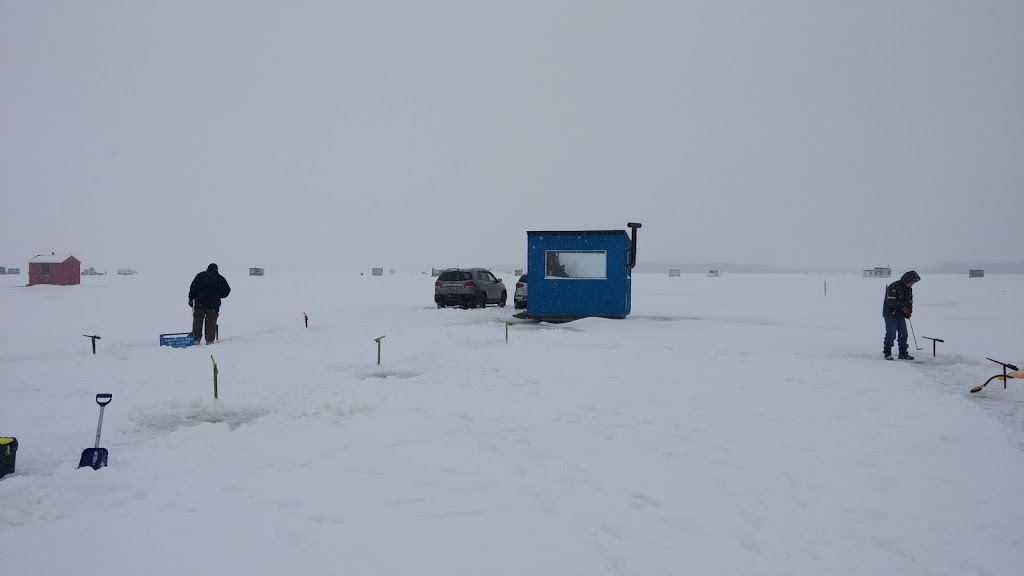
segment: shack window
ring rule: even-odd
[[[606,279],[607,261],[607,251],[546,251],[546,259],[545,278]]]
[[[50,264],[46,263],[42,263],[44,264],[41,264],[41,275],[44,276],[49,276],[51,275],[51,271]]]

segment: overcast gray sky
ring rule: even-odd
[[[815,267],[923,266],[940,261],[1024,260],[1024,3],[1018,0],[667,2],[617,1],[330,1],[0,2],[0,265],[18,265],[40,252],[70,252],[99,267],[248,267],[298,267],[317,261],[332,265],[427,269],[432,266],[525,262],[527,229],[625,228],[626,221],[641,221],[640,259],[650,261],[709,261]]]

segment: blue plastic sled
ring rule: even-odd
[[[160,346],[170,346],[176,348],[190,347],[196,343],[192,333],[169,333],[167,334],[160,334]]]

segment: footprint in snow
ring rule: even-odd
[[[648,495],[641,493],[633,493],[632,495],[634,508],[640,509],[648,507],[659,508],[661,505],[659,501]]]
[[[396,507],[401,506],[406,506],[414,504],[424,503],[425,499],[417,497],[411,497],[407,498],[396,499],[386,502],[387,505]]]
[[[444,512],[422,515],[421,517],[429,519],[450,519],[455,518],[476,517],[484,515],[486,513],[481,510],[453,510]]]
[[[320,523],[328,523],[338,525],[342,525],[346,523],[343,519],[333,516],[321,513],[315,513],[310,515],[306,518],[310,521]]]

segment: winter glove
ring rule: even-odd
[[[189,299],[188,304],[190,308],[193,308],[194,306],[194,301],[191,299]]]
[[[911,310],[907,307],[905,307],[902,311],[903,317],[909,319],[911,316]]]

